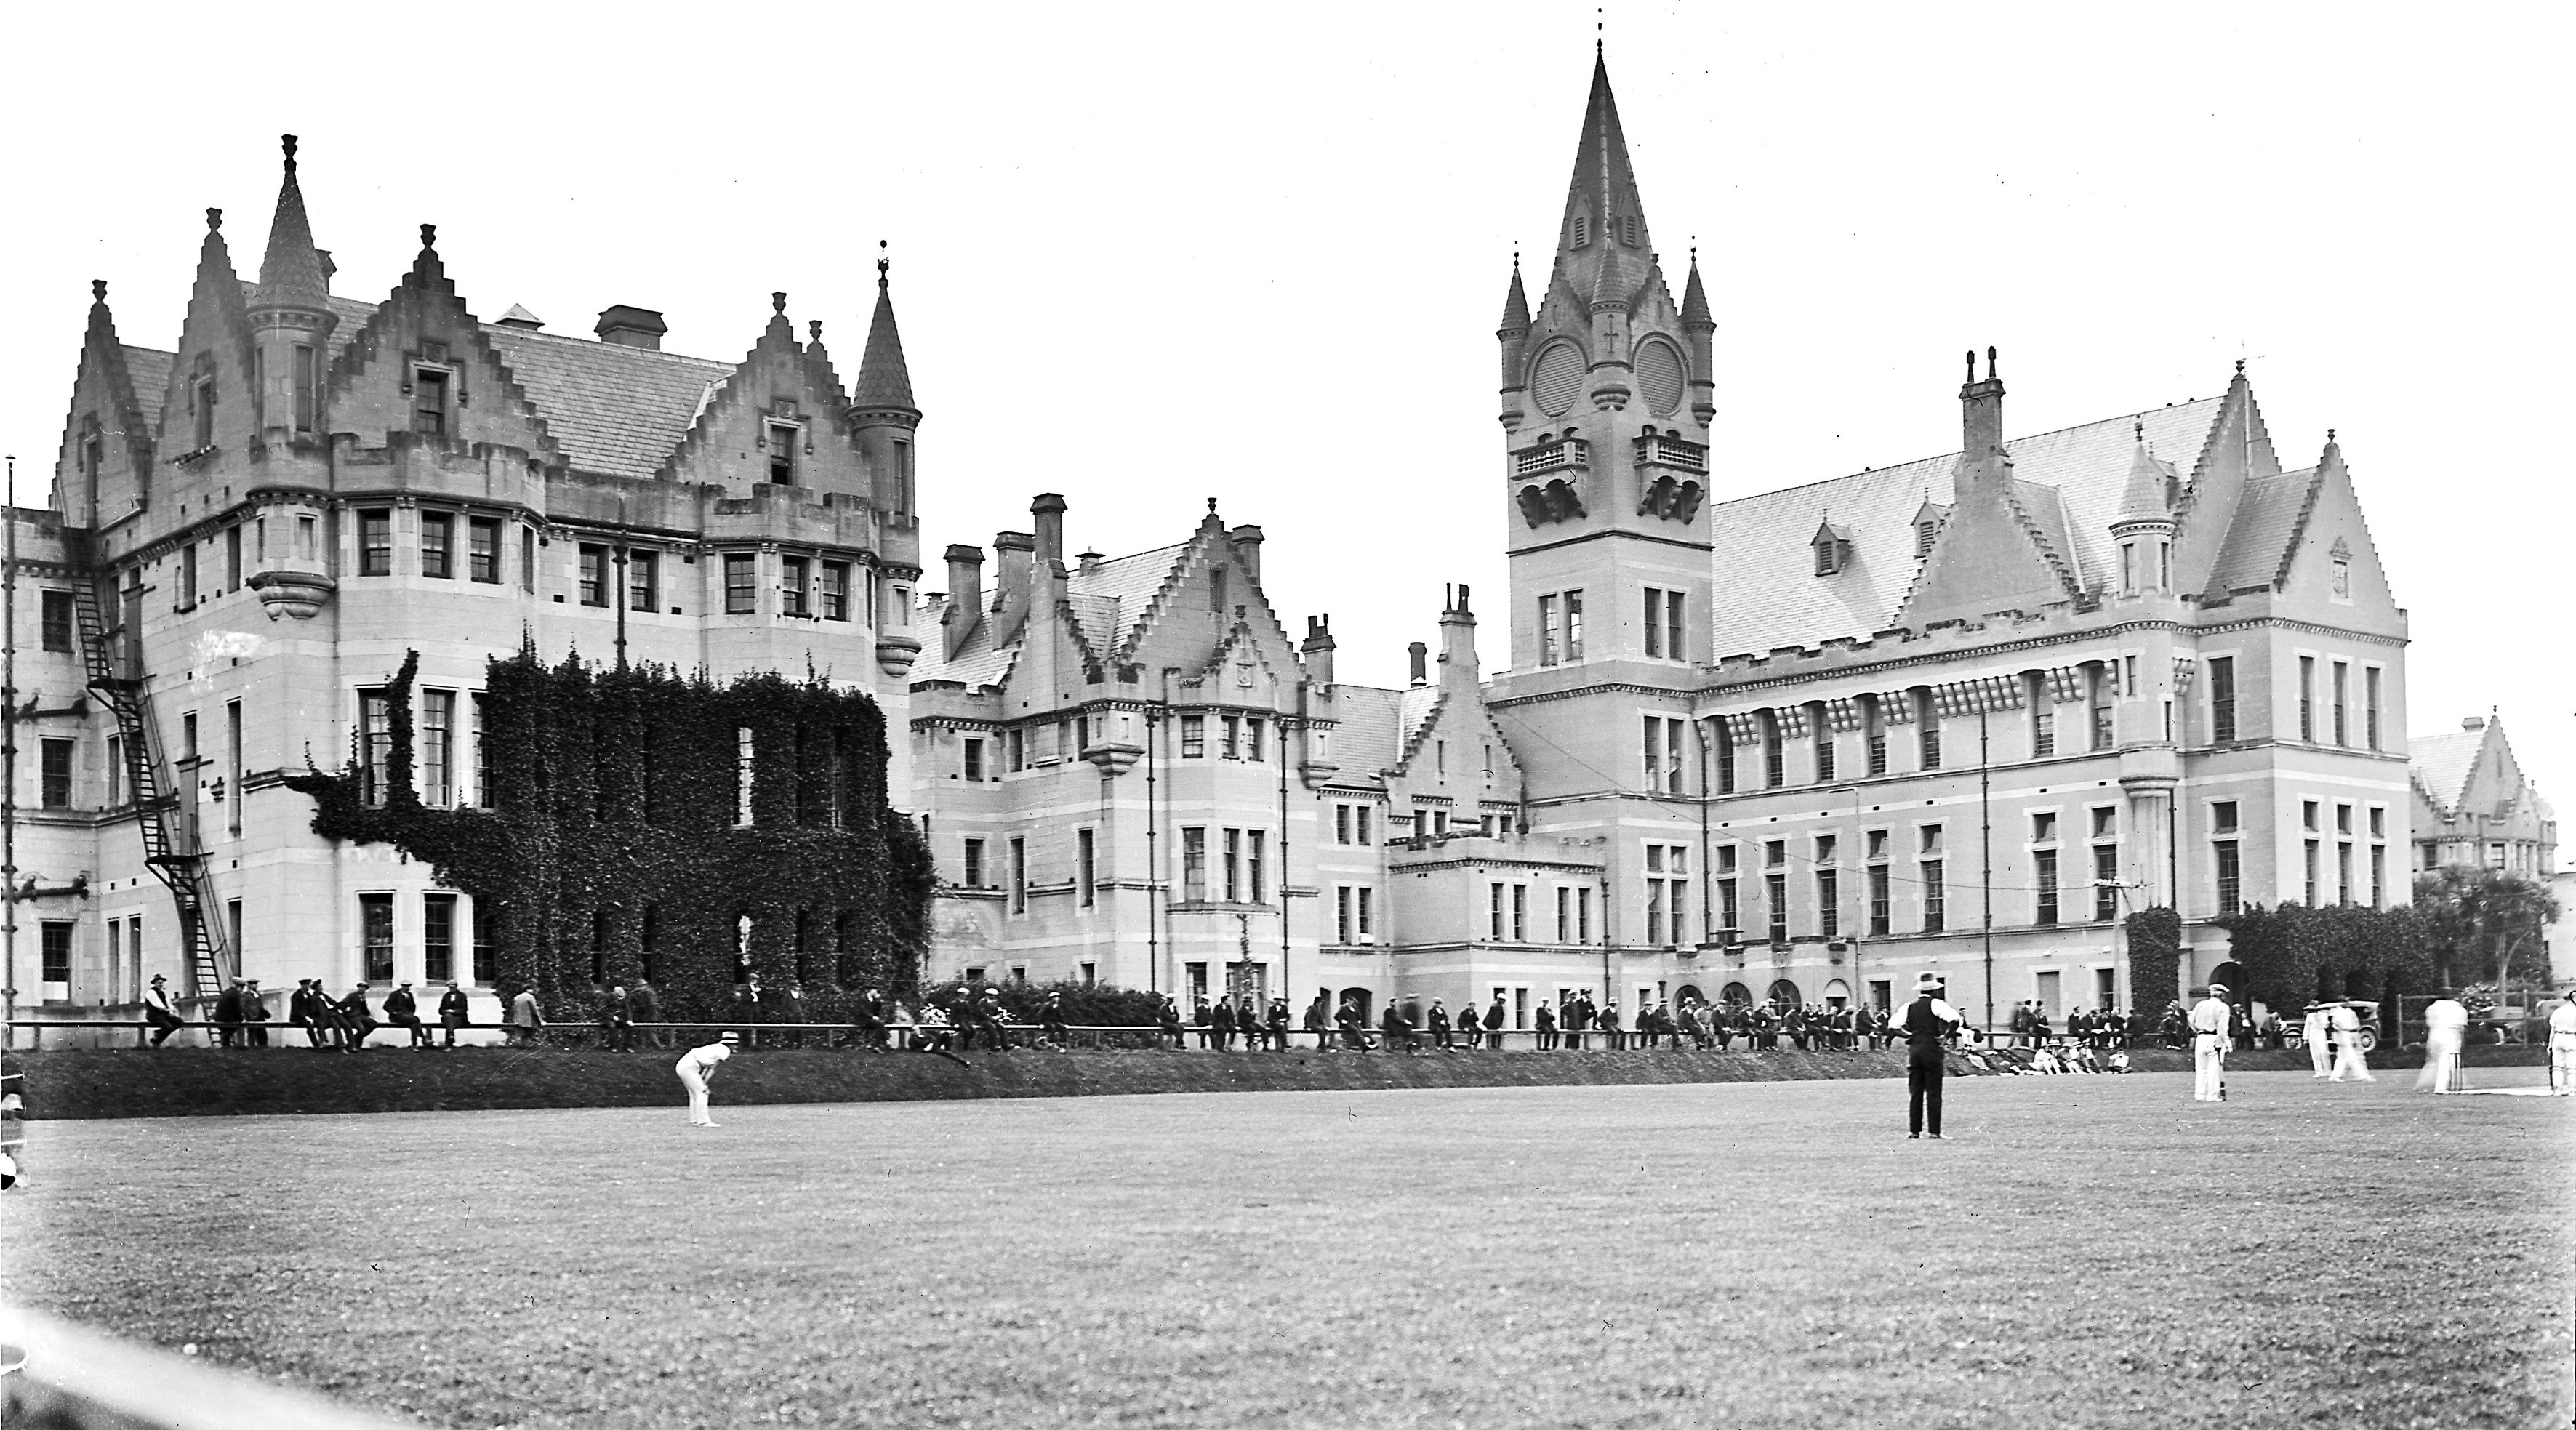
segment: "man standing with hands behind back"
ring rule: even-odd
[[[1926,971],[1918,975],[1914,998],[1897,1021],[1908,1041],[1909,1139],[1921,1138],[1928,1126],[1932,1140],[1946,1140],[1941,1130],[1945,1048],[1944,1039],[1959,1028],[1963,1021],[1957,1011],[1940,998],[1941,984],[1936,974]]]
[[[2223,1062],[2228,1043],[2233,1010],[2225,998],[2229,990],[2222,984],[2212,984],[2206,989],[2205,996],[2190,1012],[2188,1021],[2193,1034],[2195,1077],[2195,1102],[2223,1102],[2225,1097],[2223,1079]]]

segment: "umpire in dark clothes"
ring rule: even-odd
[[[1941,1125],[1945,1039],[1962,1025],[1958,1012],[1939,997],[1942,982],[1928,970],[1918,975],[1914,998],[1896,1021],[1908,1042],[1909,1138],[1920,1138],[1928,1128],[1932,1140],[1944,1140]]]

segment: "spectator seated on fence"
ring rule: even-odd
[[[935,1003],[926,1003],[920,1015],[915,1035],[917,1045],[924,1051],[946,1051],[950,1048],[953,1032],[948,1013]]]

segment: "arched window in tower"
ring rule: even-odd
[[[1559,417],[1570,411],[1580,390],[1586,367],[1582,352],[1573,342],[1560,340],[1547,346],[1536,361],[1530,386],[1533,398],[1543,412],[1552,417]]]
[[[1667,339],[1650,336],[1636,350],[1634,365],[1640,392],[1650,409],[1658,415],[1670,414],[1680,405],[1686,385],[1686,369],[1679,349]]]

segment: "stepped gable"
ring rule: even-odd
[[[589,473],[635,479],[651,479],[692,429],[713,388],[720,387],[735,369],[724,362],[580,338],[485,324],[483,337],[504,357],[572,467]]]
[[[171,370],[175,362],[175,353],[121,344],[131,388],[139,405],[142,394],[166,391]],[[149,425],[147,420],[130,428],[139,439],[148,441]]]
[[[1401,736],[1396,764],[1398,768],[1408,766],[1433,727],[1445,703],[1443,690],[1437,683],[1404,689],[1397,709],[1397,727]]]
[[[846,442],[847,402],[834,377],[828,387],[817,384],[831,370],[814,365],[785,313],[786,293],[773,293],[773,312],[758,340],[720,382],[705,390],[681,439],[661,457],[653,476],[676,481],[686,475],[702,481],[720,481],[726,450],[751,451],[755,441],[767,440],[759,429],[780,401],[790,402],[804,427],[807,448],[819,454],[823,442]],[[767,471],[756,466],[747,479],[754,483],[766,480]]]
[[[89,492],[82,492],[78,501],[67,500],[61,484],[84,472],[82,448],[93,434],[100,439],[103,459],[110,452],[121,452],[125,472],[149,472],[154,458],[154,424],[148,417],[143,394],[162,394],[168,389],[173,354],[129,346],[119,342],[103,279],[92,282],[93,298],[58,459],[53,508],[78,521],[87,521]],[[120,464],[102,460],[102,483]]]
[[[334,426],[343,430],[368,408],[387,418],[407,412],[409,401],[399,390],[409,385],[408,359],[432,342],[452,348],[448,360],[460,374],[454,429],[446,439],[450,444],[486,443],[515,449],[551,464],[562,459],[561,450],[490,333],[503,330],[480,322],[461,300],[435,248],[435,226],[421,225],[422,245],[411,268],[331,366],[329,379]],[[386,434],[409,433],[407,421],[386,421]]]
[[[1715,503],[1710,509],[1715,607],[1720,613],[1716,655],[1761,654],[1783,647],[1812,647],[1830,639],[1861,639],[1894,625],[1924,564],[1915,554],[1914,518],[1928,502],[1946,504],[1959,454],[1954,452],[1844,477]],[[2147,441],[2159,451],[2202,451],[2225,399],[2209,398],[2007,441],[2013,456],[2013,495],[2045,534],[2072,555],[2071,568],[2093,585],[2114,566],[2107,528],[2117,516],[2136,442],[2133,423],[2143,423]],[[1816,576],[1810,537],[1827,520],[1851,532],[1851,559],[1834,575]]]
[[[1087,571],[1076,567],[1067,572],[1068,597],[1077,629],[1093,654],[1106,661],[1125,654],[1137,629],[1145,605],[1171,578],[1188,543],[1175,544],[1100,562]]]
[[[167,457],[181,457],[194,450],[193,382],[208,363],[217,382],[218,402],[215,423],[215,446],[239,446],[253,434],[251,374],[256,367],[245,298],[247,286],[236,276],[221,229],[221,209],[207,209],[208,226],[178,343],[157,412],[157,452]]]

